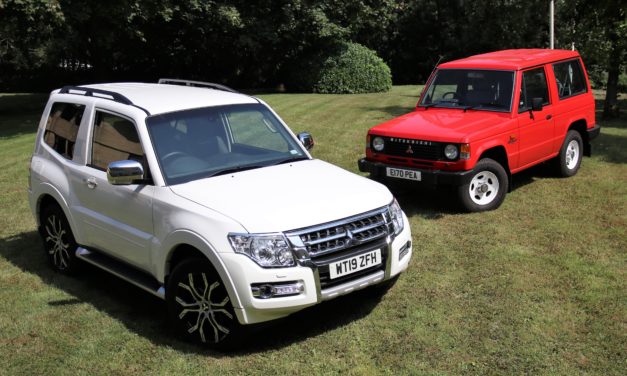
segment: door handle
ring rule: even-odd
[[[546,120],[549,120],[553,117],[551,116],[553,115],[549,114],[547,115],[546,116]]]
[[[97,187],[97,183],[95,178],[93,177],[89,177],[91,178],[84,179],[84,181],[88,187],[88,188],[93,189],[94,189]]]

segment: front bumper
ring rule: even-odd
[[[421,172],[421,180],[415,182],[424,184],[437,185],[450,185],[457,186],[467,184],[472,177],[472,171],[449,171],[435,170],[419,169],[402,166],[389,165],[384,163],[368,161],[364,157],[358,161],[358,167],[361,172],[367,172],[376,177],[386,177],[386,168],[390,167]]]
[[[393,238],[389,235],[385,240],[382,251],[387,254],[384,267],[370,273],[337,285],[326,288],[321,288],[321,279],[320,268],[314,264],[298,265],[294,267],[269,269],[260,267],[251,260],[240,254],[231,253],[221,254],[225,266],[231,275],[231,280],[236,282],[234,288],[241,303],[241,307],[234,307],[240,323],[245,324],[252,324],[277,319],[319,303],[387,280],[406,270],[412,257],[411,240],[411,229],[404,214],[405,225],[402,232]],[[279,283],[293,282],[302,283],[304,289],[299,295],[261,299],[253,296],[251,285],[263,283]],[[403,257],[399,259],[401,251],[405,253]]]

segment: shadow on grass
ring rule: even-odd
[[[11,94],[7,95],[0,95],[0,137],[5,138],[9,138],[28,133],[33,133],[37,130],[38,123],[46,103],[48,96],[45,94]]]
[[[365,107],[361,109],[364,111],[375,111],[382,112],[389,115],[393,117],[397,117],[412,112],[415,108],[412,106],[388,106],[384,107]]]
[[[33,231],[0,240],[0,256],[26,273],[37,275],[44,283],[67,293],[72,297],[48,302],[50,309],[62,309],[66,306],[81,304],[88,304],[122,323],[130,330],[158,345],[171,347],[181,352],[201,354],[218,358],[236,356],[282,348],[346,325],[367,316],[378,304],[391,284],[368,288],[303,310],[285,318],[268,323],[247,326],[247,336],[239,350],[223,353],[208,350],[200,346],[178,340],[167,324],[166,306],[164,301],[108,273],[90,265],[85,265],[85,269],[78,275],[70,277],[56,273],[47,264],[38,233]]]
[[[429,220],[437,220],[444,217],[447,214],[466,214],[457,198],[456,188],[449,186],[423,186],[410,182],[392,180],[388,179],[381,182],[387,186],[396,198],[408,217],[416,215]],[[554,179],[558,178],[553,166],[550,162],[545,162],[513,175],[511,192],[532,183],[539,179]],[[582,162],[585,163],[586,159]],[[504,199],[507,200],[508,196]]]

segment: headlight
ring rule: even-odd
[[[249,234],[229,234],[228,238],[235,252],[245,254],[262,267],[285,267],[295,265],[293,255],[290,247],[285,237],[281,234],[265,234],[261,235]]]
[[[449,144],[448,146],[447,144],[444,150],[445,157],[451,160],[453,160],[457,158],[459,153],[458,154],[458,150],[457,146],[453,145],[454,144]]]
[[[379,152],[383,150],[384,146],[384,140],[380,137],[375,137],[372,142],[372,147],[373,145],[374,150],[379,151]]]
[[[394,227],[394,232],[396,236],[403,230],[404,226],[403,213],[396,199],[394,199],[392,203],[389,207],[389,211],[392,222]]]

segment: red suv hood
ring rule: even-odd
[[[443,142],[469,142],[472,136],[477,136],[496,126],[502,126],[505,121],[511,117],[509,113],[504,113],[485,111],[469,110],[465,112],[459,109],[431,108],[427,110],[420,109],[381,124],[371,129],[371,133],[384,136],[416,139]]]

